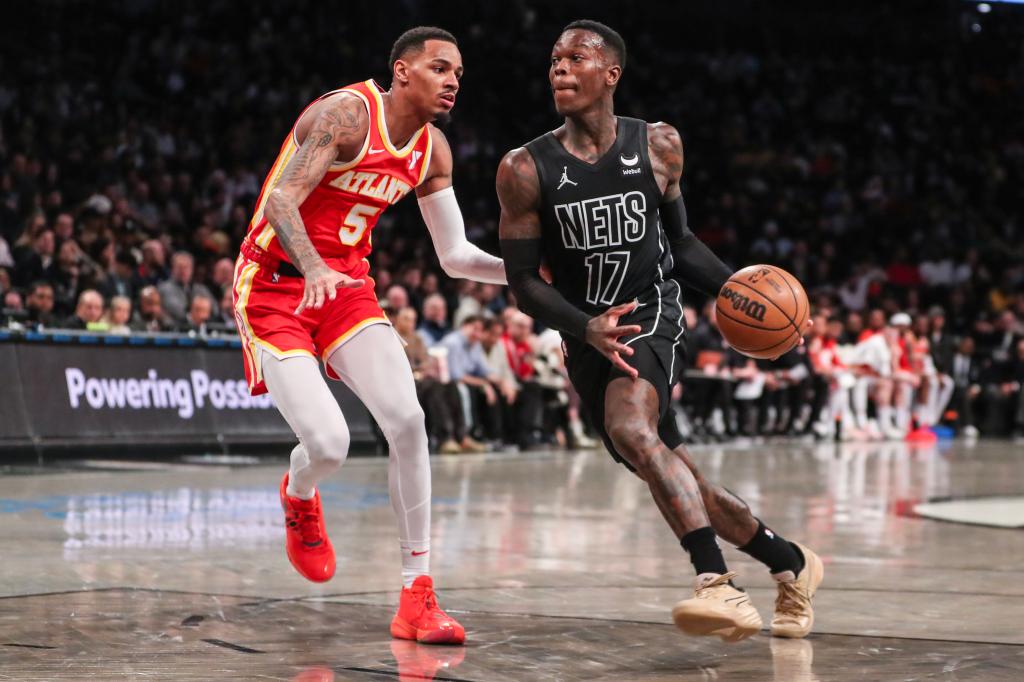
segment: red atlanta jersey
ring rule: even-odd
[[[381,87],[373,79],[344,87],[321,96],[317,101],[339,92],[352,93],[363,101],[369,114],[369,129],[362,148],[352,161],[332,164],[325,176],[300,206],[300,213],[312,244],[332,269],[355,276],[363,276],[369,267],[364,260],[371,250],[371,232],[382,211],[402,198],[425,179],[430,161],[432,146],[429,124],[419,129],[402,149],[396,149],[391,142],[384,117]],[[248,240],[284,261],[288,259],[264,213],[267,197],[299,147],[294,125],[282,146],[279,154],[263,185],[248,233]]]

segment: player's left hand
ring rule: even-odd
[[[805,337],[809,332],[812,328],[814,323],[812,318],[808,317],[802,329],[800,338],[797,345],[800,346],[804,345]]]

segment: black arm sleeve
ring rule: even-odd
[[[550,327],[573,336],[582,341],[586,341],[586,329],[590,316],[569,303],[563,295],[539,276],[541,261],[541,239],[501,239],[500,244],[505,266],[508,283],[514,294],[520,309]]]
[[[681,196],[674,200],[660,205],[659,210],[662,226],[668,239],[674,264],[669,277],[686,284],[712,297],[716,296],[723,285],[733,273],[710,249],[693,234],[688,227],[686,209]]]

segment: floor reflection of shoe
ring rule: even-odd
[[[694,636],[717,636],[727,642],[737,642],[752,636],[760,630],[762,623],[760,616],[745,593],[732,586],[729,581],[737,576],[733,571],[722,575],[707,573],[697,577],[694,597],[677,603],[672,611],[673,619],[677,627],[685,633]]]
[[[813,645],[810,640],[803,639],[799,640],[772,638],[770,642],[770,648],[773,666],[773,682],[816,682],[817,678],[813,677],[812,669],[813,657]]]
[[[335,673],[328,668],[322,667],[315,667],[304,670],[292,678],[289,682],[334,682],[335,678]]]
[[[423,575],[416,578],[412,587],[402,589],[399,607],[390,627],[391,634],[397,638],[431,644],[462,644],[465,640],[465,632],[463,626],[439,607],[432,585],[432,577]]]
[[[455,441],[450,439],[443,442],[440,446],[438,451],[442,454],[458,454],[462,452],[462,447]]]
[[[439,671],[445,673],[441,676],[446,678],[453,677],[447,673],[462,663],[466,652],[465,647],[435,647],[422,645],[413,641],[396,639],[391,641],[391,651],[396,661],[400,682],[408,682],[435,679]]]
[[[285,514],[286,538],[286,553],[293,566],[301,575],[314,582],[325,582],[334,576],[336,563],[334,550],[325,528],[319,492],[310,500],[303,500],[287,496],[288,472],[280,484],[279,493],[281,504]]]

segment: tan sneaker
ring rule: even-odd
[[[751,603],[747,594],[730,585],[729,581],[738,575],[734,572],[729,572],[723,575],[708,573],[697,575],[694,598],[678,602],[672,610],[673,620],[678,628],[688,635],[697,636],[715,635],[727,642],[738,642],[755,634],[762,628],[762,619]]]
[[[458,454],[462,452],[462,447],[455,441],[450,439],[443,442],[439,447],[439,453],[444,454]]]
[[[461,442],[461,452],[466,453],[483,453],[488,451],[488,446],[466,435]]]
[[[823,578],[823,565],[821,559],[812,551],[800,544],[792,543],[798,547],[805,559],[805,566],[797,577],[789,570],[772,576],[778,582],[778,591],[773,618],[771,624],[771,634],[776,637],[797,638],[805,637],[811,630],[814,620],[812,599]]]

